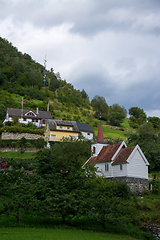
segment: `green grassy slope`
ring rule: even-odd
[[[76,240],[83,240],[81,239],[90,240],[131,240],[135,239],[128,236],[118,235],[117,235],[105,233],[100,233],[96,232],[79,230],[73,229],[45,229],[25,228],[4,228],[0,229],[0,239],[3,240],[10,240],[10,239],[14,240],[18,239],[23,240],[37,240],[35,239],[44,240]]]

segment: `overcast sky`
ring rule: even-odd
[[[0,36],[6,39],[14,45],[23,53],[27,53],[37,62],[44,64],[45,54],[47,59],[47,70],[53,68],[55,73],[59,71],[61,78],[72,84],[75,88],[80,90],[85,89],[91,100],[96,95],[105,97],[107,104],[110,105],[117,103],[124,107],[128,110],[131,107],[139,107],[143,109],[148,116],[155,116],[160,117],[160,0],[0,0]]]

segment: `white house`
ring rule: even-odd
[[[9,121],[11,122],[13,121],[13,117],[18,117],[19,119],[18,121],[21,123],[28,124],[30,122],[34,123],[37,127],[45,127],[46,125],[46,120],[48,119],[52,119],[51,113],[48,111],[39,111],[38,107],[36,111],[34,110],[19,109],[13,108],[7,108],[6,117],[4,121],[3,122],[4,124]]]
[[[97,141],[96,143],[92,144],[92,150],[93,154],[88,160],[81,168],[85,168],[86,164],[91,163],[93,163],[97,169],[97,175],[102,176],[106,178],[110,178],[129,179],[142,179],[147,180],[147,184],[148,182],[148,169],[149,163],[146,158],[142,151],[138,145],[130,147],[127,147],[127,146],[124,141],[122,143],[110,145],[102,141],[104,140],[103,135],[101,124],[100,125],[99,130],[100,134],[98,134]]]
[[[77,122],[77,125],[79,130],[84,138],[84,139],[89,140],[93,140],[93,137],[94,131],[90,126],[90,125],[85,123],[81,123]]]
[[[149,164],[146,158],[138,145],[137,146],[129,147],[126,146],[125,142],[122,142],[122,143],[105,146],[103,146],[97,156],[93,156],[87,161],[83,167],[88,163],[94,163],[96,167],[101,171],[96,174],[103,176],[102,175],[107,178],[114,177],[124,177],[141,178],[148,179],[148,168]]]

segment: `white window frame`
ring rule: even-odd
[[[54,138],[58,136],[51,134],[50,138],[51,137],[53,137]]]
[[[106,172],[109,171],[109,164],[107,162],[105,165],[105,170]]]
[[[122,172],[123,169],[123,165],[121,163],[120,165],[120,169]]]

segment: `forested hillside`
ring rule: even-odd
[[[21,108],[21,101],[17,98],[23,95],[24,99],[24,108],[36,109],[37,105],[41,110],[46,110],[48,101],[50,104],[50,110],[53,116],[58,115],[58,111],[63,112],[69,112],[72,114],[78,114],[79,111],[85,111],[82,109],[90,109],[90,104],[88,96],[84,89],[81,91],[74,89],[73,85],[72,85],[64,80],[62,80],[59,73],[54,73],[53,69],[46,71],[46,75],[45,88],[43,79],[44,77],[44,66],[34,61],[31,56],[25,53],[23,54],[17,50],[17,48],[12,46],[7,40],[0,38],[0,84],[1,90],[0,103],[0,107],[3,117],[7,107]],[[3,119],[2,115],[0,119]]]
[[[127,114],[127,110],[122,106],[116,103],[111,106],[107,104],[104,97],[96,95],[90,102],[88,95],[85,90],[76,90],[73,85],[60,78],[60,73],[55,73],[53,68],[46,70],[45,87],[44,84],[44,66],[33,60],[31,56],[25,53],[22,53],[8,41],[6,39],[0,38],[0,127],[2,127],[2,122],[5,117],[7,107],[21,108],[21,101],[23,96],[23,108],[36,110],[37,106],[41,110],[47,110],[47,105],[49,101],[49,109],[54,119],[73,120],[87,123],[94,129],[96,138],[100,119],[101,119],[105,140],[113,142],[125,140],[128,145],[134,145],[138,143],[145,154],[151,165],[150,169],[155,172],[160,170],[160,118],[156,117],[147,117],[144,111],[138,107],[132,107],[128,109],[130,116],[129,120],[126,118]]]

